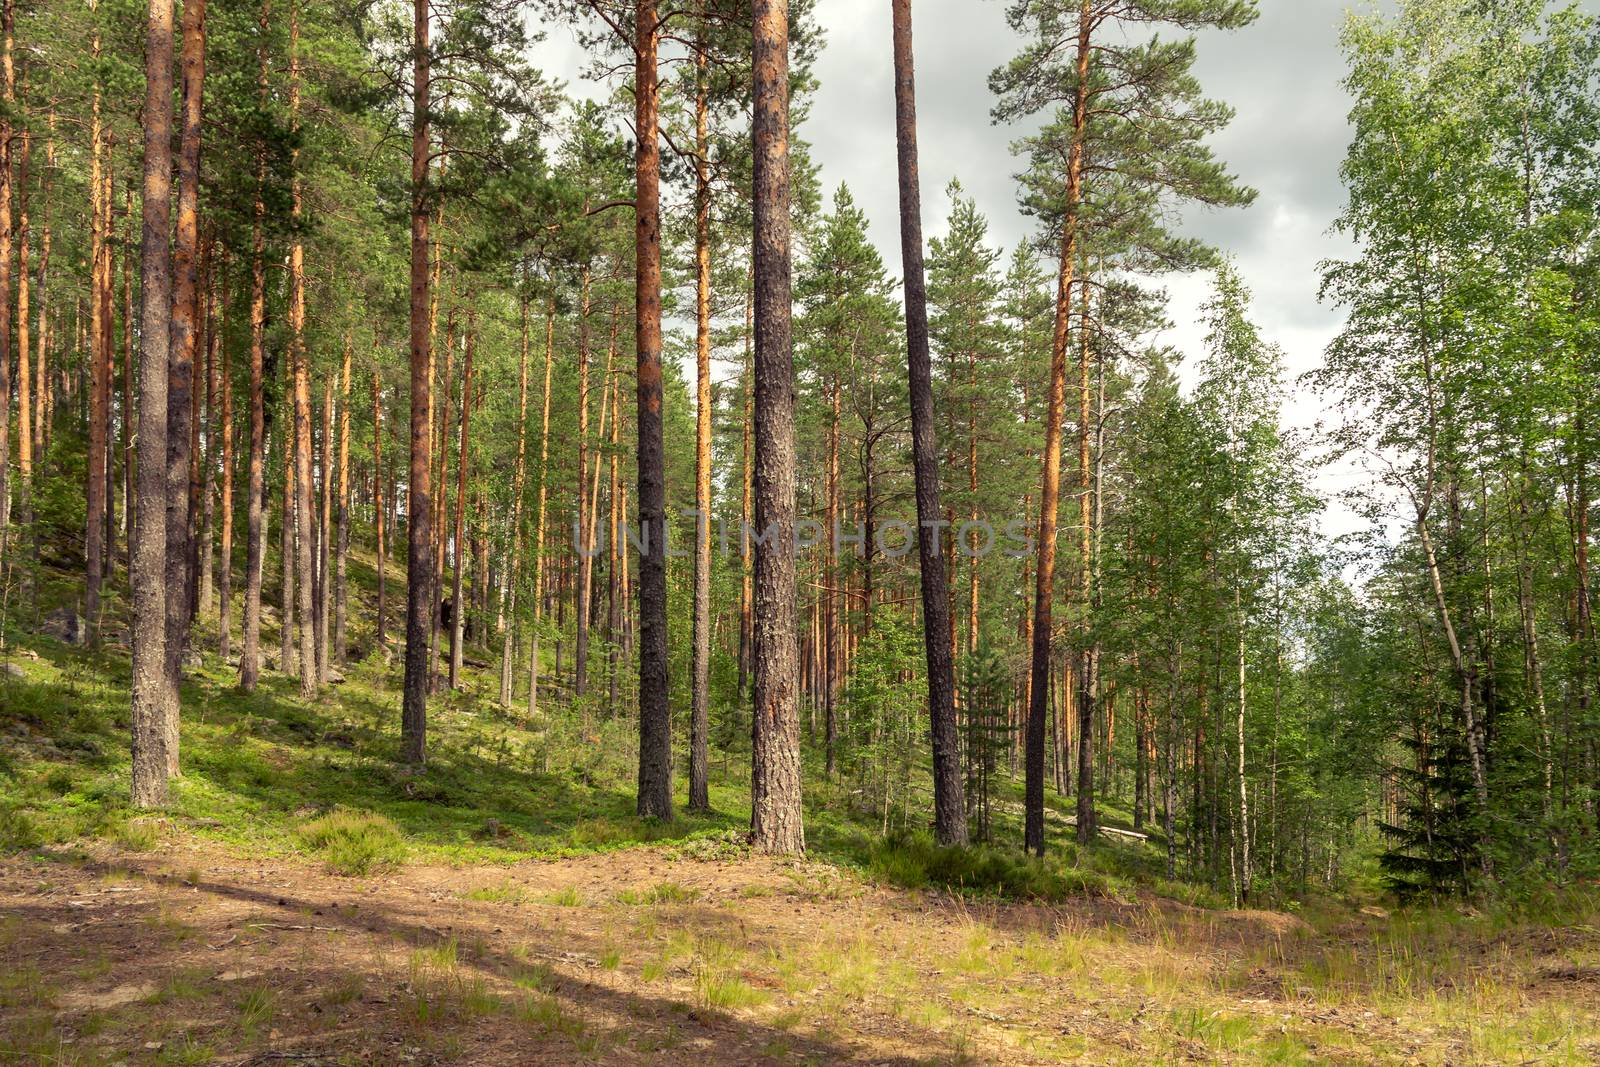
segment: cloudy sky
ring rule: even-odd
[[[1347,140],[1347,101],[1339,85],[1343,70],[1336,40],[1347,0],[1266,0],[1260,20],[1242,32],[1207,34],[1201,43],[1198,73],[1207,93],[1237,108],[1235,122],[1213,142],[1216,151],[1260,196],[1250,209],[1194,213],[1188,230],[1233,254],[1256,293],[1258,318],[1269,336],[1284,346],[1296,370],[1310,365],[1339,325],[1336,313],[1316,302],[1317,262],[1343,248],[1326,232],[1343,199],[1337,173]],[[992,125],[987,75],[1016,52],[1019,43],[1004,21],[1005,0],[918,0],[916,8],[919,132],[925,207],[930,235],[940,232],[948,207],[943,187],[956,176],[990,218],[996,240],[1010,247],[1028,235],[1031,223],[1017,211],[1011,142],[1020,130]],[[880,248],[897,248],[891,71],[887,46],[888,4],[859,0],[820,0],[819,15],[828,32],[828,46],[820,61],[821,90],[805,134],[815,145],[828,183],[846,182],[869,214]],[[1192,351],[1194,307],[1204,296],[1204,280],[1173,280],[1173,341]]]

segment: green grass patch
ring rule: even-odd
[[[963,848],[939,846],[924,834],[891,836],[872,845],[866,871],[874,881],[906,889],[940,889],[966,896],[1057,901],[1086,896],[1120,898],[1126,892],[1114,876],[1086,867],[1068,866],[1061,858],[1042,860],[1017,851],[982,845]]]
[[[398,827],[386,817],[365,812],[337,811],[306,823],[299,831],[300,838],[307,849],[320,856],[330,871],[347,876],[362,876],[396,867],[404,862],[407,852],[406,843]]]
[[[700,892],[671,881],[664,881],[653,886],[642,888],[634,888],[621,891],[615,896],[618,903],[631,906],[644,906],[668,903],[687,903],[698,899]]]

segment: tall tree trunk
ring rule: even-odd
[[[230,655],[231,631],[232,565],[233,548],[234,440],[233,401],[229,349],[224,343],[221,347],[220,381],[221,395],[221,447],[220,540],[219,548],[220,564],[218,610],[219,654],[225,664]],[[225,295],[221,305],[226,308]]]
[[[213,551],[215,531],[215,478],[218,444],[217,432],[218,378],[217,347],[221,331],[215,318],[217,311],[215,275],[225,272],[225,267],[207,270],[205,349],[205,377],[206,383],[205,416],[206,431],[203,462],[200,466],[202,480],[201,495],[201,519],[198,552],[198,595],[196,605],[199,614],[210,615],[215,591],[214,580]],[[208,265],[215,262],[214,253],[208,259]]]
[[[752,809],[752,844],[758,851],[773,853],[804,852],[798,708],[799,671],[796,626],[795,518],[797,470],[791,321],[788,0],[752,0],[754,101],[753,134],[755,413],[754,511],[757,532],[753,613],[753,675],[754,701]]]
[[[430,458],[432,428],[429,321],[429,215],[428,169],[429,163],[430,49],[429,5],[427,0],[413,0],[413,94],[411,173],[411,260],[409,305],[411,413],[408,500],[407,620],[402,728],[402,759],[418,766],[425,760],[426,704],[430,680],[428,676],[428,634],[432,612],[429,577],[432,572]]]
[[[1078,214],[1081,197],[1083,144],[1085,131],[1092,21],[1090,0],[1081,0],[1077,46],[1078,78],[1069,153],[1065,213],[1056,301],[1040,495],[1040,515],[1036,545],[1035,598],[1031,637],[1031,675],[1025,745],[1025,849],[1042,856],[1044,848],[1044,782],[1045,724],[1048,698],[1060,481],[1061,433],[1074,270],[1077,258]]]
[[[527,398],[530,344],[529,299],[524,292],[520,300],[520,326],[519,393],[517,431],[517,457],[513,485],[513,511],[509,534],[511,557],[509,566],[502,575],[500,618],[502,645],[499,703],[508,709],[513,699],[513,672],[516,600],[521,568],[523,499],[525,490]]]
[[[91,643],[99,643],[106,511],[108,504],[106,483],[109,430],[110,367],[103,360],[99,298],[108,209],[103,205],[102,142],[100,127],[100,86],[97,78],[92,98],[90,126],[90,312],[89,333],[90,384],[89,451],[87,459],[86,516],[86,565],[85,612]],[[11,204],[10,132],[8,121],[0,130],[0,351],[8,355],[0,360],[0,384],[8,388],[0,391],[0,408],[8,402],[10,311],[10,224]],[[6,66],[10,66],[12,2],[7,0],[5,10]],[[101,39],[97,25],[90,50],[97,64],[101,53]],[[5,498],[6,462],[0,462],[0,502]],[[9,420],[0,417],[0,441],[5,446]],[[4,523],[0,523],[0,558],[3,558]]]
[[[539,473],[539,487],[531,588],[531,595],[534,621],[530,644],[528,713],[531,719],[537,712],[537,694],[540,669],[540,631],[544,606],[544,547],[548,484],[548,465],[554,330],[555,301],[552,296],[547,305]]]
[[[52,338],[52,325],[47,286],[50,268],[52,245],[52,204],[54,177],[56,166],[56,125],[55,102],[52,97],[47,115],[46,167],[43,179],[43,200],[37,294],[38,318],[34,387],[32,392],[34,407],[32,416],[35,460],[42,472],[47,457],[48,441],[45,414],[49,400],[49,361]],[[39,553],[39,532],[36,526],[33,536],[33,554],[36,561]]]
[[[26,127],[20,136],[20,163],[16,169],[18,266],[17,275],[16,325],[18,359],[16,371],[18,424],[18,479],[19,533],[27,537],[33,526],[31,503],[32,459],[30,325],[30,250],[31,238],[27,191],[31,156],[31,137]],[[29,614],[35,614],[34,558],[32,553],[22,568],[22,603]],[[0,402],[0,417],[4,417],[6,404]],[[0,568],[5,555],[0,551]],[[6,453],[0,451],[0,463]]]
[[[297,554],[297,499],[295,488],[297,479],[296,458],[298,439],[295,416],[297,405],[295,381],[295,357],[291,349],[283,395],[286,411],[283,429],[284,454],[283,461],[283,487],[279,533],[281,574],[280,581],[280,669],[284,673],[297,678],[301,664],[297,663],[295,636],[296,602],[295,598]]]
[[[918,523],[918,543],[932,747],[936,839],[943,845],[966,845],[967,829],[954,698],[952,613],[944,558],[938,532],[941,515],[936,429],[929,348],[916,129],[915,81],[910,0],[892,0],[900,217],[908,351],[908,367]]]
[[[186,538],[189,550],[185,559],[185,647],[199,608],[200,534],[202,443],[200,433],[202,421],[210,416],[210,410],[202,407],[201,384],[194,384],[194,374],[207,372],[201,358],[208,352],[211,308],[209,303],[212,242],[202,237],[199,246],[199,266],[194,300],[195,314],[193,349],[195,354],[191,364],[191,395],[188,450],[186,509]]]
[[[321,502],[316,524],[317,557],[313,567],[316,577],[316,625],[315,629],[318,685],[328,685],[330,662],[332,578],[330,571],[332,551],[330,541],[332,529],[332,503],[334,487],[332,471],[334,387],[333,377],[325,378],[322,411],[320,457],[320,488]]]
[[[198,202],[200,177],[205,34],[205,0],[185,0],[182,24],[182,121],[179,152],[176,233],[172,253],[172,283],[167,397],[166,494],[164,514],[166,527],[165,668],[165,750],[169,776],[178,774],[178,729],[182,659],[187,645],[190,615],[191,526],[192,502],[189,498],[193,409],[193,383],[200,314]],[[142,511],[151,518],[161,512]]]
[[[38,307],[37,357],[35,363],[35,387],[33,391],[34,408],[32,420],[35,435],[34,450],[42,469],[47,454],[48,438],[45,415],[49,402],[49,358],[52,339],[47,287],[52,249],[51,211],[54,176],[56,168],[56,123],[55,102],[52,97],[47,115],[46,169],[43,180],[43,202],[37,301]],[[38,557],[38,532],[34,530],[34,556]]]
[[[452,307],[448,318],[445,336],[445,353],[437,423],[437,435],[433,445],[439,464],[436,481],[440,494],[433,533],[434,568],[430,576],[430,622],[428,676],[429,691],[434,692],[438,681],[439,636],[443,621],[444,574],[448,556],[448,521],[450,517],[448,429],[451,418],[451,402],[453,394],[455,311]]]
[[[246,693],[255,690],[261,667],[260,640],[262,591],[264,564],[264,528],[266,433],[264,397],[265,291],[265,246],[264,242],[266,154],[264,146],[258,147],[255,196],[252,208],[252,237],[249,370],[250,440],[247,467],[247,549],[239,687]],[[263,0],[258,23],[262,39],[258,51],[258,102],[265,108],[269,92],[269,52],[267,42],[272,0]]]
[[[167,608],[165,499],[168,485],[167,450],[167,397],[172,285],[171,245],[171,155],[174,30],[172,0],[149,0],[146,45],[146,87],[144,133],[140,427],[139,508],[145,519],[137,524],[132,562],[133,619],[132,630],[131,802],[139,809],[165,805],[168,792],[165,653]]]
[[[968,463],[969,521],[976,524],[979,518],[978,508],[977,383],[978,355],[975,347],[968,352]],[[980,602],[980,552],[974,550],[968,561],[968,616],[966,652],[970,657],[977,649],[980,632],[979,606]]]
[[[703,35],[696,41],[695,113],[696,119],[695,199],[696,322],[696,523],[692,633],[692,701],[688,808],[694,812],[710,811],[708,779],[709,746],[711,566],[711,442],[712,432],[710,223],[711,219],[711,193],[709,163],[706,44]]]
[[[108,368],[113,364],[114,306],[112,219],[114,142],[108,134],[105,165],[102,176],[102,241],[99,274],[98,298],[89,313],[99,321],[100,362]],[[109,370],[106,375],[103,408],[107,422],[107,455],[104,468],[106,474],[102,571],[103,578],[109,580],[114,573],[116,554],[116,535],[113,480],[115,461],[110,435],[111,401],[110,395],[112,374]],[[128,448],[133,444],[127,413],[133,408],[131,361],[131,344],[126,344],[123,387],[124,481],[125,495],[132,465],[127,463]],[[131,280],[131,253],[123,257],[125,280]],[[131,535],[131,511],[125,508],[124,517]],[[126,342],[129,332],[125,323],[124,337]],[[127,545],[131,554],[131,539]]]
[[[607,603],[608,679],[607,714],[614,714],[618,702],[621,614],[623,607],[623,584],[618,569],[624,548],[620,541],[623,535],[622,488],[620,469],[620,451],[622,414],[620,388],[620,373],[611,379],[613,417],[611,433],[609,497],[610,512],[608,548],[608,598]]]
[[[586,629],[592,627],[598,597],[595,593],[592,580],[594,559],[598,554],[595,540],[598,534],[599,508],[599,482],[604,450],[601,444],[606,438],[606,426],[608,413],[614,425],[617,412],[608,410],[611,397],[620,324],[620,306],[613,301],[611,315],[611,328],[605,372],[601,382],[602,406],[596,433],[596,445],[592,472],[589,477],[588,504],[584,537],[581,546],[579,568],[580,587],[585,593],[577,599],[580,616]]]
[[[463,660],[463,640],[466,603],[463,598],[462,577],[464,549],[464,525],[469,447],[469,421],[472,407],[471,398],[473,364],[476,342],[476,324],[469,326],[465,340],[462,393],[459,427],[459,450],[453,535],[454,547],[452,593],[451,657],[449,667],[449,688],[458,689]]]
[[[635,81],[636,181],[636,337],[637,357],[638,505],[641,530],[651,541],[650,551],[641,552],[639,583],[640,641],[640,746],[637,808],[639,816],[669,819],[672,815],[671,776],[671,724],[668,681],[667,536],[663,415],[661,275],[657,53],[662,30],[654,0],[638,0],[635,23],[637,68]]]
[[[294,506],[297,581],[296,585],[299,632],[299,673],[301,698],[310,699],[317,694],[319,680],[314,596],[316,589],[313,553],[313,454],[309,356],[305,344],[305,298],[304,247],[299,224],[303,213],[303,188],[298,168],[299,150],[291,152],[291,216],[295,231],[289,254],[289,301],[290,351],[293,379],[293,446],[295,499]],[[298,130],[301,93],[301,71],[298,50],[298,7],[290,3],[290,79],[289,104],[291,125]]]
[[[350,476],[350,439],[351,417],[350,405],[352,349],[347,333],[341,376],[341,397],[338,468],[336,555],[334,583],[333,662],[340,668],[345,666],[347,653],[347,563],[349,542]]]
[[[1094,528],[1090,431],[1093,416],[1091,384],[1090,293],[1089,269],[1086,263],[1079,298],[1079,404],[1077,433],[1079,480],[1079,595],[1084,644],[1079,657],[1076,701],[1079,739],[1078,782],[1076,797],[1076,838],[1079,844],[1090,844],[1097,833],[1094,762],[1095,742],[1095,717],[1099,700],[1097,650],[1093,614],[1097,595],[1092,532]]]
[[[591,349],[591,273],[589,265],[585,264],[580,271],[580,287],[578,353],[578,426],[576,486],[577,498],[573,529],[573,544],[580,549],[587,548],[587,461],[590,427],[589,404]],[[589,637],[587,612],[582,608],[587,600],[587,568],[580,566],[574,595],[575,615],[573,694],[581,697],[587,690],[587,665]]]
[[[13,0],[6,0],[0,11],[0,71],[3,75],[3,98],[5,117],[0,123],[0,576],[4,575],[10,519],[10,488],[8,482],[10,457],[9,435],[11,383],[10,379],[13,212],[14,181],[12,151],[13,129],[10,117],[15,107],[15,73],[13,60],[15,11]]]
[[[823,682],[825,775],[831,781],[836,773],[837,721],[837,701],[839,677],[839,597],[835,587],[839,580],[836,531],[841,525],[841,493],[840,434],[842,398],[839,375],[833,374],[829,386],[830,414],[828,429],[825,577],[823,584],[825,600],[824,637],[824,678]]]
[[[752,441],[753,404],[753,299],[748,294],[745,301],[744,355],[743,372],[744,409],[742,418],[740,559],[741,563],[740,637],[738,672],[738,695],[742,703],[747,691],[751,656],[752,629],[753,577],[750,537],[750,525],[752,517],[753,460]]]
[[[372,453],[373,457],[373,514],[375,534],[375,549],[377,564],[377,597],[374,646],[374,651],[380,654],[386,653],[386,535],[387,515],[384,489],[385,475],[382,448],[382,420],[381,387],[378,371],[373,371],[371,388],[373,421]]]
[[[128,229],[127,246],[130,252],[122,257],[123,325],[121,340],[122,364],[122,411],[120,448],[123,467],[123,519],[129,563],[131,568],[131,542],[137,514],[135,486],[136,474],[137,415],[134,388],[134,345],[133,226],[133,183],[130,179],[125,190],[124,215]],[[101,291],[99,315],[103,323],[101,360],[106,367],[104,408],[109,423],[114,359],[112,334],[114,291],[109,239],[102,250],[104,279]],[[107,526],[103,572],[109,572],[114,554],[112,540],[110,475],[115,455],[108,455],[106,462],[107,482]],[[110,204],[114,191],[109,160],[104,180],[104,230],[109,235],[112,224]],[[108,450],[117,448],[110,441],[108,428]]]

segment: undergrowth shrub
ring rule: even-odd
[[[382,816],[366,812],[336,811],[309,822],[299,829],[299,837],[308,849],[320,855],[331,872],[345,875],[359,876],[394,868],[405,861],[406,847],[403,835],[393,822]]]

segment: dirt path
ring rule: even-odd
[[[641,848],[561,861],[463,869],[413,866],[372,878],[338,878],[300,860],[245,861],[207,842],[169,838],[158,853],[0,862],[0,1052],[0,1063],[469,1064],[1041,1063],[1259,1060],[1281,1046],[1284,1062],[1487,1062],[1461,1033],[1421,1034],[1420,1024],[1354,1003],[1304,998],[1287,977],[1314,939],[1298,920],[1268,913],[1215,915],[1163,904],[971,908],[944,898],[871,888],[829,866]],[[1559,1000],[1595,1020],[1596,985],[1562,979]]]

